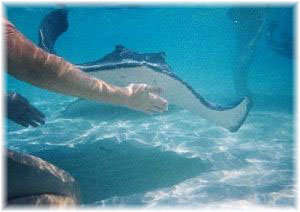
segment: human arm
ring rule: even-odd
[[[8,73],[20,80],[24,81],[39,87],[64,94],[82,98],[96,100],[125,106],[135,110],[137,110],[149,113],[166,111],[168,104],[166,100],[158,96],[157,94],[162,92],[162,89],[143,84],[132,84],[126,87],[118,87],[92,77],[78,69],[73,65],[62,58],[46,52],[35,45],[24,36],[10,23],[4,19],[5,25],[6,51]]]
[[[15,92],[7,92],[6,97],[6,106],[7,106],[6,110],[6,114],[9,119],[25,127],[27,127],[30,125],[34,127],[37,127],[39,122],[39,124],[44,124],[45,115],[40,111],[32,105],[29,102],[26,98],[19,94]]]

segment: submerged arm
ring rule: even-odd
[[[167,109],[167,102],[152,92],[160,92],[161,89],[151,87],[147,85],[131,85],[125,88],[114,86],[90,76],[62,58],[44,51],[36,46],[24,36],[9,22],[5,18],[4,22],[5,28],[7,67],[8,73],[21,80],[42,88],[64,94],[78,97],[88,99],[103,101],[114,104],[123,105],[133,109],[151,113],[157,111],[161,112]]]

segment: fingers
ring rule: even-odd
[[[45,120],[44,122],[45,115],[35,108],[30,108],[30,110],[29,110],[27,115],[33,120],[41,124],[45,124]]]
[[[152,115],[156,113],[162,113],[168,110],[168,102],[164,99],[152,93],[149,93],[149,101],[147,105],[145,105],[144,109],[141,111],[147,113],[148,115]]]
[[[152,93],[160,94],[164,92],[164,89],[163,88],[147,85],[145,87],[145,91]]]
[[[45,123],[44,119],[40,117],[40,116],[35,113],[31,113],[30,116],[30,117],[33,121],[38,122],[38,123],[44,125],[42,124],[46,124]]]
[[[146,90],[150,93],[148,94],[149,102],[149,103],[147,111],[148,114],[158,113],[162,113],[168,110],[168,101],[161,97],[155,94],[160,94],[165,90],[159,87],[147,86]]]
[[[27,122],[22,119],[15,119],[14,121],[18,124],[22,126],[27,128],[29,125]]]
[[[162,109],[155,106],[152,106],[151,109],[150,109],[152,113],[162,113],[166,111],[164,110],[162,110]]]
[[[29,110],[30,108],[30,111],[40,117],[45,118],[45,115],[40,111],[36,108],[34,106],[30,105]]]
[[[145,84],[130,84],[128,87],[130,95],[132,99],[130,103],[129,107],[135,110],[141,111],[148,114],[159,113],[160,113],[164,112],[168,110],[168,101],[158,95],[165,91],[164,90],[163,88],[152,86]]]
[[[22,123],[26,123],[28,125],[32,125],[30,126],[36,127],[39,125],[33,121],[30,116],[27,115],[29,114],[24,114],[18,119],[24,122]]]
[[[28,124],[34,127],[37,127],[39,125],[37,123],[32,120],[28,118],[27,120],[26,120]]]
[[[164,90],[163,88],[147,85],[145,88],[145,90],[149,92],[150,104],[150,110],[154,112],[164,112],[168,110],[168,101],[161,97],[155,94],[160,94],[164,92]]]
[[[44,124],[45,122],[45,121],[35,114],[33,114],[30,112],[27,113],[22,115],[18,117],[15,121],[17,123],[23,126],[24,127],[28,127],[30,125],[33,127],[38,127],[39,124]]]
[[[154,111],[160,112],[164,112],[168,110],[168,101],[163,98],[156,95],[152,93],[149,93],[150,103]]]
[[[34,127],[35,127],[39,126],[34,122],[36,122],[40,124],[45,124],[44,117],[45,119],[45,115],[40,111],[38,109],[31,105],[28,105],[27,112],[25,115],[26,117],[26,121],[28,121],[28,123]]]

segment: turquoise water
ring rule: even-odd
[[[277,54],[266,44],[266,32],[262,33],[251,65],[248,70],[249,86],[256,102],[243,126],[235,133],[231,133],[185,110],[171,106],[169,112],[161,115],[148,116],[122,108],[118,108],[88,103],[87,112],[79,115],[75,110],[69,111],[68,106],[77,99],[49,92],[18,81],[8,75],[6,81],[6,89],[19,92],[46,115],[46,124],[37,128],[23,128],[10,121],[6,121],[6,146],[16,151],[27,152],[47,160],[69,172],[79,182],[84,206],[119,207],[129,207],[136,206],[145,208],[162,207],[193,207],[202,208],[229,207],[240,208],[256,206],[281,207],[295,207],[296,203],[295,152],[293,98],[294,79],[293,74],[294,61]],[[176,74],[187,82],[208,100],[220,103],[227,103],[237,99],[234,92],[232,70],[238,56],[236,30],[226,14],[229,6],[189,5],[174,7],[143,6],[117,7],[82,6],[69,8],[69,30],[58,39],[55,49],[59,55],[74,63],[81,63],[95,60],[114,50],[115,45],[121,44],[137,52],[166,52],[166,60]],[[41,20],[46,13],[54,9],[56,5],[44,7],[6,5],[6,16],[24,34],[33,41],[37,43],[38,28]],[[289,11],[292,18],[292,11],[285,8],[271,8],[268,12],[267,18],[271,20],[275,17],[289,30],[293,28],[292,22],[288,18],[280,20],[277,13]]]

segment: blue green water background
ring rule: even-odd
[[[259,206],[282,207],[294,207],[296,203],[295,170],[295,154],[293,98],[294,79],[293,72],[294,61],[277,54],[270,49],[266,42],[266,34],[263,33],[258,45],[256,54],[248,72],[250,90],[262,99],[270,99],[252,109],[245,123],[237,133],[230,133],[183,109],[173,108],[166,114],[153,116],[142,115],[123,109],[104,107],[101,113],[87,108],[86,116],[80,116],[74,111],[65,115],[64,111],[75,98],[49,92],[16,80],[8,75],[6,79],[6,89],[19,92],[27,98],[46,115],[46,124],[37,128],[23,128],[8,120],[5,125],[6,135],[6,146],[16,151],[27,152],[41,157],[70,172],[78,182],[82,193],[83,205],[128,207],[134,206],[150,208],[155,207],[198,207],[202,208]],[[87,6],[69,6],[69,29],[57,41],[55,49],[59,55],[74,63],[81,63],[95,60],[113,51],[115,45],[121,44],[137,52],[165,52],[167,63],[172,67],[173,71],[209,100],[226,103],[236,99],[232,75],[233,65],[238,56],[235,29],[226,14],[230,5],[134,6],[121,7]],[[6,5],[6,16],[23,34],[37,44],[40,21],[46,13],[56,8],[56,5],[42,6]],[[280,18],[277,14],[287,8],[272,8],[268,15],[270,19],[275,17]],[[288,20],[279,20],[287,24],[288,29],[293,29],[293,22]]]

